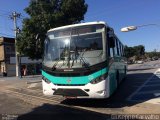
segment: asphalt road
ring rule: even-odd
[[[115,119],[114,115],[121,114],[156,114],[160,115],[160,79],[159,72],[157,71],[160,66],[160,61],[154,61],[141,64],[128,65],[128,74],[126,78],[120,85],[115,93],[108,99],[101,100],[91,99],[90,100],[86,99],[72,99],[68,100],[58,96],[48,97],[43,96],[40,83],[26,84],[29,79],[19,80],[11,80],[13,79],[7,80],[0,77],[0,90],[2,91],[0,94],[0,113],[4,115],[1,115],[0,118],[10,117],[14,117],[21,120],[33,120],[37,119],[42,120],[49,120],[53,119],[57,120],[66,119],[74,119],[80,120],[84,119],[103,120],[111,119],[111,118]],[[39,79],[34,78],[38,81]]]

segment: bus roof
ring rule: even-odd
[[[75,27],[87,25],[91,25],[98,24],[102,24],[106,25],[107,24],[103,21],[98,21],[96,22],[91,22],[81,23],[69,25],[59,27],[48,30],[48,32],[55,31],[53,30],[58,30],[66,28]]]

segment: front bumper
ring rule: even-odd
[[[109,89],[109,80],[107,77],[107,79],[100,82],[96,84],[93,84],[89,83],[83,86],[62,86],[54,85],[53,83],[49,83],[49,84],[42,80],[43,92],[44,95],[52,96],[55,95],[59,95],[68,97],[85,98],[108,98],[110,96]]]

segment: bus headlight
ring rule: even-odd
[[[46,83],[50,84],[52,82],[50,81],[46,78],[47,77],[42,76],[42,81],[43,79]]]
[[[96,84],[102,81],[103,80],[105,80],[108,74],[109,73],[106,73],[96,78],[89,82],[92,84]]]

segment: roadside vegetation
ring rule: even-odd
[[[135,46],[131,47],[125,46],[124,51],[125,51],[125,55],[129,64],[136,63],[142,63],[148,61],[158,60],[160,57],[160,52],[158,52],[155,50],[151,52],[145,52],[145,46],[141,45],[137,45],[139,46]]]

